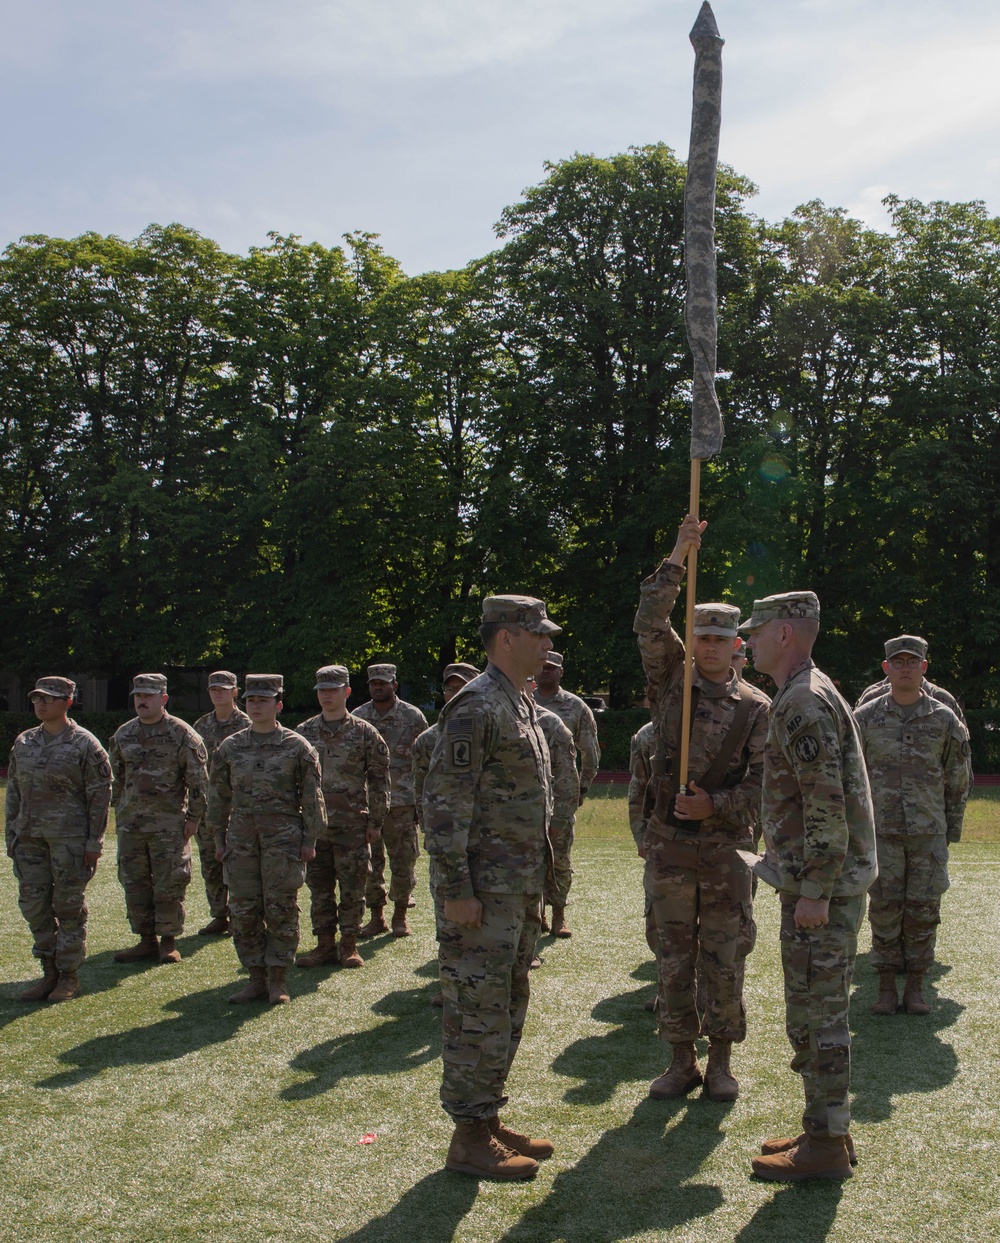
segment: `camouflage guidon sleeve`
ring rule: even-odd
[[[960,841],[966,804],[971,787],[968,759],[969,745],[967,729],[951,709],[924,691],[913,714],[906,718],[890,694],[869,701],[856,711],[873,797],[877,832],[891,836],[944,834],[949,842]]]
[[[850,710],[829,679],[811,663],[796,672],[780,688],[772,704],[766,745],[762,816],[768,862],[777,868],[781,892],[817,900],[853,896],[867,892],[877,874],[872,800],[858,727]]]
[[[5,803],[7,853],[11,854],[18,833],[35,831],[47,837],[86,837],[86,854],[97,856],[101,855],[108,821],[112,787],[112,774],[108,754],[94,735],[71,721],[63,733],[47,744],[41,725],[25,731],[17,737],[10,753]]]
[[[552,807],[547,746],[532,702],[493,664],[470,682],[441,710],[439,732],[424,785],[424,831],[436,892],[442,900],[472,898],[478,893],[541,894],[549,848],[547,833]]]

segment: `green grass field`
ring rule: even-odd
[[[0,1185],[0,1239],[25,1243],[94,1241],[244,1243],[355,1240],[359,1243],[602,1243],[630,1239],[754,1243],[986,1241],[998,1236],[1000,994],[995,986],[1000,940],[1000,790],[970,804],[968,839],[953,850],[930,1017],[875,1019],[867,1013],[875,991],[865,940],[858,966],[854,1009],[854,1133],[861,1164],[849,1183],[778,1186],[751,1180],[749,1161],[762,1137],[798,1130],[802,1094],[784,1034],[774,894],[758,895],[759,938],[746,972],[750,1036],[733,1058],[743,1097],[730,1107],[694,1095],[681,1102],[650,1102],[645,1091],[666,1061],[642,1002],[652,994],[653,971],[642,935],[641,865],[633,852],[620,796],[589,800],[579,819],[571,942],[544,941],[522,1050],[511,1077],[509,1122],[556,1140],[557,1152],[529,1185],[482,1184],[441,1170],[451,1127],[438,1105],[440,1013],[427,1004],[434,988],[435,952],[423,872],[410,940],[364,942],[365,970],[294,971],[291,1007],[226,1007],[237,971],[231,942],[184,937],[180,966],[114,965],[111,953],[131,941],[110,851],[90,889],[90,957],[81,974],[87,995],[66,1005],[26,1005],[15,998],[37,971],[9,866],[0,881],[3,1155]],[[188,922],[194,929],[208,917],[195,863]]]

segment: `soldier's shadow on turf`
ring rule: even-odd
[[[373,1029],[345,1033],[298,1053],[289,1063],[292,1069],[306,1072],[313,1077],[282,1090],[281,1098],[290,1101],[307,1100],[335,1088],[342,1079],[358,1076],[394,1074],[416,1068],[441,1056],[441,1010],[428,1005],[428,991],[425,987],[392,992],[371,1007],[374,1014],[388,1016],[389,1020]]]
[[[860,1122],[880,1122],[890,1117],[894,1108],[893,1098],[913,1093],[934,1092],[948,1085],[957,1075],[958,1059],[953,1046],[941,1039],[939,1033],[954,1025],[965,1008],[959,1002],[938,996],[933,981],[947,974],[947,967],[929,972],[930,984],[925,980],[924,994],[932,1008],[928,1016],[912,1016],[899,1011],[896,1015],[876,1016],[869,1012],[878,992],[877,978],[868,961],[868,954],[858,958],[851,1004],[851,1020],[854,1046],[852,1055],[851,1084],[854,1095],[852,1114]]]
[[[86,958],[79,971],[79,975],[84,997],[96,995],[113,990],[130,977],[151,970],[178,970],[177,964],[160,964],[157,959],[142,960],[129,964],[119,964],[114,961],[114,951],[110,950]],[[46,1001],[31,1003],[20,1002],[19,995],[25,988],[37,982],[41,975],[0,986],[0,1028],[18,1018],[53,1004]],[[71,1007],[76,1002],[60,1003]]]
[[[772,1243],[776,1240],[792,1239],[818,1243],[827,1237],[836,1217],[845,1185],[843,1181],[818,1179],[802,1183],[776,1186],[776,1193],[772,1199],[761,1206],[734,1239],[732,1243]]]
[[[695,1098],[676,1101],[641,1101],[627,1124],[603,1133],[596,1145],[573,1167],[557,1175],[545,1199],[527,1211],[498,1243],[555,1243],[564,1239],[579,1243],[608,1243],[642,1234],[665,1234],[716,1211],[725,1201],[720,1187],[694,1181],[703,1162],[724,1138],[721,1127],[726,1107]]]
[[[474,1178],[441,1170],[428,1175],[410,1189],[381,1217],[373,1219],[349,1235],[340,1237],[338,1243],[399,1243],[403,1240],[432,1240],[436,1243],[445,1243],[453,1238],[458,1225],[473,1206],[479,1191],[479,1184]],[[516,1194],[516,1184],[504,1189],[506,1194]]]
[[[172,1016],[150,1025],[96,1037],[60,1054],[59,1061],[73,1067],[37,1082],[36,1087],[52,1089],[67,1087],[86,1081],[105,1070],[130,1065],[148,1065],[176,1060],[188,1054],[227,1040],[246,1022],[267,1009],[267,1003],[239,1006],[226,1006],[226,998],[234,986],[230,983],[223,987],[189,994],[164,1004],[163,1009],[172,1012]]]
[[[569,1103],[591,1105],[606,1102],[614,1096],[620,1083],[636,1080],[650,1080],[660,1073],[669,1057],[664,1051],[665,1047],[655,1038],[655,1019],[643,1009],[642,1001],[645,990],[624,993],[602,1000],[591,1010],[591,1016],[598,1021],[616,1025],[613,1029],[598,1035],[581,1038],[567,1046],[553,1061],[552,1069],[558,1074],[584,1081],[567,1090],[563,1097]]]

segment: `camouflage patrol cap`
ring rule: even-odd
[[[544,660],[544,664],[548,664],[560,668],[564,668],[564,662],[562,654],[555,651],[550,651],[545,654]]]
[[[465,684],[479,676],[479,671],[473,664],[462,662],[448,664],[443,673],[442,681],[443,685],[453,678],[461,678]]]
[[[217,687],[224,687],[230,689],[236,689],[238,686],[238,681],[235,674],[229,671],[224,670],[221,670],[210,673],[208,680],[208,688]]]
[[[283,676],[275,674],[246,674],[243,696],[244,700],[252,696],[260,697],[270,697],[279,698],[283,693]]]
[[[497,595],[484,598],[481,621],[485,624],[504,624],[537,634],[558,634],[563,629],[548,619],[544,602],[536,598],[517,595]]]
[[[694,612],[694,635],[716,635],[735,638],[740,618],[740,611],[738,607],[722,603],[696,604]]]
[[[368,665],[366,673],[368,681],[376,680],[389,682],[396,681],[397,672],[397,668],[394,664],[384,663]]]
[[[745,638],[739,636],[734,647],[733,656],[736,657],[747,657],[747,642]]]
[[[815,593],[811,591],[780,593],[754,602],[751,618],[739,626],[739,630],[754,631],[772,620],[812,619],[818,622],[820,618],[820,603]]]
[[[922,661],[927,659],[928,643],[922,637],[910,635],[902,635],[885,642],[885,654],[887,660],[899,654],[910,654],[916,656]]]
[[[76,686],[73,681],[59,676],[46,676],[38,679],[34,688],[28,694],[29,700],[34,701],[35,697],[45,695],[55,698],[64,699],[73,699],[76,691]]]
[[[319,668],[316,672],[316,683],[313,690],[330,689],[339,689],[349,684],[349,672],[345,666],[337,665],[332,665]]]
[[[167,694],[167,680],[165,675],[154,673],[145,673],[134,676],[130,697],[139,694]]]

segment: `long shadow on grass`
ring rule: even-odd
[[[694,1181],[704,1161],[723,1139],[722,1125],[727,1107],[701,1098],[677,1101],[642,1101],[626,1124],[603,1134],[597,1144],[574,1167],[557,1175],[546,1198],[523,1215],[498,1243],[553,1243],[557,1240],[571,1240],[575,1243],[607,1243],[645,1232],[668,1232],[712,1213],[722,1205],[724,1196],[718,1186]]]
[[[814,1180],[809,1182],[780,1187],[770,1201],[761,1206],[740,1232],[734,1238],[734,1243],[818,1243],[826,1238],[835,1220],[844,1187],[843,1182],[831,1180]]]
[[[567,1102],[590,1105],[606,1102],[613,1097],[620,1083],[637,1079],[652,1078],[661,1071],[665,1048],[652,1035],[654,1024],[651,1015],[643,1010],[642,999],[645,990],[624,993],[602,1000],[590,1011],[593,1019],[617,1026],[602,1034],[582,1038],[568,1045],[552,1062],[555,1073],[584,1081],[566,1090],[564,1098]],[[655,1062],[656,1068],[651,1075],[650,1069]]]
[[[68,1087],[90,1079],[105,1070],[130,1065],[147,1065],[176,1060],[190,1053],[227,1040],[248,1020],[263,1013],[259,1006],[228,1007],[225,998],[232,988],[231,983],[224,987],[206,990],[184,996],[164,1005],[163,1009],[173,1012],[174,1016],[153,1024],[94,1038],[60,1054],[59,1061],[74,1067],[37,1082],[37,1087],[51,1089]]]
[[[401,990],[391,993],[372,1006],[373,1014],[389,1016],[390,1020],[373,1029],[345,1033],[299,1053],[289,1063],[292,1069],[308,1072],[313,1078],[288,1087],[281,1092],[282,1099],[295,1101],[309,1099],[335,1088],[341,1079],[364,1075],[394,1074],[416,1068],[441,1056],[441,1011],[428,1006],[427,988]]]
[[[353,1233],[339,1239],[339,1243],[398,1243],[402,1240],[432,1240],[436,1243],[445,1243],[452,1239],[459,1224],[474,1204],[479,1188],[478,1183],[470,1177],[441,1170],[427,1176],[408,1190],[385,1215],[370,1221]]]
[[[934,1092],[950,1084],[957,1074],[958,1060],[953,1046],[940,1039],[939,1033],[953,1025],[965,1008],[957,1002],[935,996],[935,989],[925,984],[925,995],[933,1008],[928,1016],[912,1016],[901,1012],[891,1016],[873,1016],[869,1010],[877,994],[877,978],[866,955],[859,957],[855,978],[858,984],[852,995],[851,1014],[853,1037],[851,1084],[855,1097],[851,1112],[859,1121],[876,1122],[889,1118],[894,1110],[893,1098],[913,1093]],[[941,968],[931,973],[932,979],[947,973]]]
[[[112,950],[87,957],[80,969],[80,978],[84,995],[91,996],[115,989],[127,978],[147,970],[173,970],[172,966],[164,967],[156,959],[144,960],[128,965],[115,963]],[[39,975],[22,981],[0,986],[0,1028],[17,1018],[49,1006],[48,1002],[25,1003],[20,1001],[19,994],[40,977],[40,970]],[[6,1010],[7,1003],[12,1007]]]

